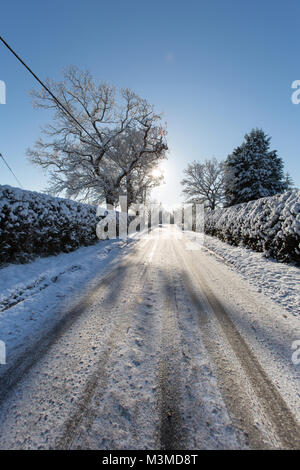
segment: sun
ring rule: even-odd
[[[158,168],[154,168],[156,169],[153,169],[151,173],[153,177],[157,178],[161,176],[162,176],[162,170]]]

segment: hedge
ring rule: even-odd
[[[233,245],[240,245],[248,247],[259,252],[264,252],[266,256],[274,258],[280,261],[300,263],[300,190],[292,190],[270,197],[262,198],[251,202],[239,204],[228,208],[222,208],[206,213],[205,222],[205,232]]]
[[[6,186],[0,186],[0,263],[15,262],[25,262],[37,255],[44,256],[56,254],[63,252],[70,252],[83,245],[87,246],[97,241],[96,228],[97,221],[96,212],[96,207],[61,198],[52,197],[48,195]]]

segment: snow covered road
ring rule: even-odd
[[[57,309],[57,321],[44,329],[45,335],[33,338],[27,352],[19,346],[13,368],[0,369],[0,449],[189,449],[300,448],[300,366],[292,363],[292,342],[300,338],[299,317],[285,314],[281,306],[260,293],[235,271],[200,247],[191,234],[183,234],[179,240],[177,228],[165,226],[128,244],[105,242],[111,251],[104,267],[96,266],[84,283],[74,267],[73,288],[81,294],[70,303],[51,306]],[[8,315],[10,309],[17,309],[14,299],[11,304],[3,303],[3,315]],[[84,249],[90,255],[98,249],[94,246]],[[29,310],[35,307],[29,303]]]

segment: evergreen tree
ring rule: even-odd
[[[286,190],[290,190],[294,188],[294,182],[289,173],[287,171],[285,174],[284,185],[285,183],[285,188]]]
[[[241,203],[284,192],[287,188],[287,183],[284,177],[283,166],[283,161],[277,154],[276,150],[270,151],[270,138],[260,129],[253,129],[250,133],[245,135],[245,141],[228,156],[225,165],[225,193],[226,205],[230,206]]]

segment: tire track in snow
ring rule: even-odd
[[[159,366],[158,384],[159,390],[160,433],[160,445],[162,450],[175,450],[184,449],[184,441],[183,422],[180,409],[180,405],[182,401],[181,378],[181,364],[182,354],[180,340],[180,334],[177,319],[178,307],[176,301],[174,284],[174,278],[168,269],[166,270],[162,279],[163,290],[162,295],[164,300],[162,308],[161,343],[161,358]],[[164,252],[170,255],[170,251],[166,249]]]
[[[1,299],[0,306],[0,313],[1,313],[36,295],[54,283],[63,275],[70,272],[73,272],[81,268],[80,266],[74,265],[64,271],[60,272],[48,279],[43,275],[39,278],[36,279],[28,285],[19,289],[20,291],[14,292],[5,298]]]
[[[63,436],[57,440],[53,449],[60,450],[69,450],[72,446],[72,444],[78,433],[78,429],[84,418],[86,418],[89,413],[88,405],[92,398],[96,388],[101,387],[102,395],[104,394],[107,386],[108,376],[106,368],[114,348],[117,342],[120,341],[121,335],[124,335],[124,321],[117,325],[111,333],[109,340],[97,363],[97,370],[88,380],[74,411],[68,421],[64,425],[64,429]]]
[[[40,360],[52,345],[64,335],[64,334],[76,321],[93,303],[99,294],[99,289],[113,281],[119,273],[125,269],[125,265],[122,265],[113,271],[100,279],[96,286],[77,303],[74,307],[70,309],[64,317],[53,327],[51,331],[41,338],[34,344],[33,348],[29,350],[15,361],[11,367],[0,377],[0,405],[3,400],[13,385],[17,383],[30,368]]]
[[[206,347],[212,358],[217,372],[219,385],[228,410],[236,427],[240,432],[241,443],[256,449],[274,448],[297,449],[300,445],[300,427],[293,414],[276,388],[261,366],[245,341],[229,317],[224,307],[212,291],[201,271],[201,262],[194,268],[196,252],[191,255],[188,251],[184,257],[182,251],[182,247],[176,246],[177,255],[184,267],[183,279],[193,301],[199,313],[199,322]],[[218,332],[210,319],[211,312],[216,318],[221,328],[223,338],[218,337]],[[232,350],[231,358],[227,356],[224,340]],[[235,364],[234,357],[238,360],[242,370]],[[256,416],[251,412],[255,409]],[[196,280],[198,289],[194,286]],[[255,392],[251,396],[251,389]],[[251,387],[246,387],[248,382]]]
[[[132,264],[132,254],[125,255],[117,267],[107,274],[99,278],[93,288],[88,290],[86,294],[75,304],[53,328],[53,329],[37,341],[32,349],[28,350],[26,354],[21,356],[0,378],[0,404],[7,397],[13,386],[18,385],[17,382],[21,381],[27,372],[30,373],[30,369],[37,365],[43,358],[47,356],[48,351],[52,348],[68,333],[81,317],[87,313],[90,307],[107,291],[111,290],[113,285],[115,286],[114,291],[114,301],[117,305],[122,277],[126,276],[126,272],[133,268],[136,272],[136,263],[139,267],[138,272],[143,271],[145,268],[143,261],[145,256],[145,252],[137,250],[136,258]],[[107,321],[112,322],[112,335],[114,331],[113,324],[113,319],[104,307],[104,315],[108,315]],[[87,388],[91,388],[92,380],[88,383]],[[146,243],[146,248],[147,252],[149,248]]]
[[[63,436],[58,439],[55,445],[55,449],[71,449],[74,441],[75,441],[79,432],[80,424],[85,420],[87,425],[94,417],[93,412],[89,409],[89,405],[96,390],[101,389],[100,396],[98,391],[98,399],[103,396],[107,388],[109,376],[107,369],[110,359],[115,348],[120,345],[126,336],[126,331],[130,330],[133,318],[131,312],[137,303],[137,297],[143,289],[145,283],[148,266],[147,261],[144,265],[140,261],[145,258],[145,253],[142,253],[140,260],[136,261],[136,266],[142,266],[138,270],[137,277],[140,281],[130,293],[130,301],[127,305],[127,315],[123,315],[120,322],[115,326],[109,337],[109,340],[97,363],[96,371],[88,380],[74,412],[69,419],[64,425],[64,429]],[[120,270],[120,276],[124,276],[124,271],[117,267],[117,271]],[[151,251],[151,259],[154,254],[155,244]]]

